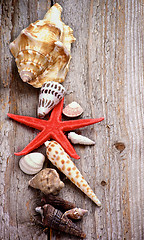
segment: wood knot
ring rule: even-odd
[[[107,184],[104,180],[102,182],[101,180],[101,185],[104,186],[108,185]]]
[[[114,145],[117,150],[121,153],[125,148],[126,147],[124,143],[122,142],[116,142]]]

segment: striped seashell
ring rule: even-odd
[[[49,160],[61,171],[82,191],[93,201],[99,206],[101,206],[101,202],[99,201],[97,197],[92,190],[76,166],[72,161],[68,155],[61,146],[60,144],[55,141],[51,140],[53,141],[47,141],[45,142],[46,148],[46,153]]]
[[[41,153],[35,152],[28,154],[22,157],[19,162],[19,166],[22,171],[27,174],[32,175],[38,173],[42,168],[45,160],[45,156]]]
[[[52,81],[44,83],[40,91],[39,98],[38,113],[38,117],[41,118],[45,117],[45,115],[49,113],[54,107],[56,105],[61,101],[64,96],[65,92],[65,88],[59,83]]]

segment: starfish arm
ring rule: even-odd
[[[84,119],[74,120],[66,121],[61,123],[62,126],[62,130],[65,131],[69,131],[77,129],[77,128],[81,128],[86,126],[91,125],[95,123],[97,123],[105,119],[103,118],[99,118],[97,119]]]
[[[52,119],[55,120],[53,119],[60,120],[61,120],[62,114],[63,105],[64,101],[64,97],[55,107],[51,113],[50,119]]]
[[[68,154],[73,158],[78,159],[80,159],[79,155],[78,155],[73,147],[67,138],[62,131],[58,131],[60,132],[58,133],[57,134],[53,136],[53,140],[54,138],[64,149],[67,153]]]
[[[16,120],[16,121],[31,127],[39,130],[43,130],[45,123],[46,121],[47,123],[47,121],[31,117],[18,115],[8,113],[7,115],[9,115],[7,116],[15,120]]]
[[[44,142],[50,139],[50,133],[45,134],[45,131],[41,131],[43,132],[40,132],[28,145],[20,152],[14,154],[18,156],[21,155],[25,155],[37,148],[41,146]]]

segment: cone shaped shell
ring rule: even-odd
[[[65,216],[63,216],[63,213],[59,210],[55,208],[49,204],[45,204],[45,205],[41,207],[38,207],[34,210],[36,210],[36,212],[40,213],[42,217],[42,222],[44,227],[49,227],[58,231],[60,231],[83,238],[87,237],[86,236],[86,234],[73,222]]]
[[[41,171],[36,175],[29,181],[29,185],[34,188],[39,189],[45,194],[50,194],[50,193],[54,194],[58,194],[59,191],[64,187],[64,183],[60,180],[59,175],[56,170],[50,168],[46,168]]]
[[[50,82],[48,82],[44,83],[40,91],[39,99],[38,112],[38,116],[41,118],[45,117],[45,115],[49,113],[54,107],[56,105],[61,101],[64,96],[65,92],[65,88],[59,83],[52,81]]]
[[[73,32],[71,28],[63,23],[61,19],[61,13],[62,9],[60,5],[56,3],[46,14],[43,20],[39,20],[34,23],[31,23],[28,27],[21,31],[20,35],[10,44],[10,49],[15,59],[18,69],[20,76],[24,82],[27,82],[35,87],[41,87],[45,81],[52,81],[63,82],[65,78],[68,71],[70,59],[71,58],[70,54],[71,44],[75,39],[73,36]]]
[[[71,103],[64,108],[63,110],[63,114],[68,117],[75,117],[80,116],[83,112],[83,110],[81,106],[76,102],[73,102]]]
[[[80,172],[77,168],[75,164],[73,163],[68,155],[60,145],[60,144],[55,141],[47,141],[46,144],[47,145],[46,152],[48,159],[61,171],[79,188],[91,199],[99,206],[102,204],[100,202],[88,184],[84,179]]]
[[[37,173],[42,169],[44,161],[45,161],[45,156],[43,154],[36,152],[35,153],[31,153],[26,155],[21,158],[19,162],[19,166],[22,171],[27,174],[35,174]]]

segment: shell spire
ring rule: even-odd
[[[50,142],[46,142],[47,147],[46,149],[46,153],[49,160],[61,171],[82,191],[93,201],[99,206],[101,206],[101,203],[88,184],[85,180],[80,172],[76,166],[72,161],[68,155],[56,141],[48,141]]]
[[[51,7],[45,15],[43,20],[37,20],[36,22],[32,23],[26,28],[22,30],[20,34],[10,45],[10,49],[15,59],[21,79],[26,82],[37,88],[41,87],[44,82],[50,81],[63,82],[67,74],[71,57],[70,53],[71,47],[71,43],[76,40],[73,36],[73,30],[68,26],[64,24],[61,18],[62,7],[57,3]]]

